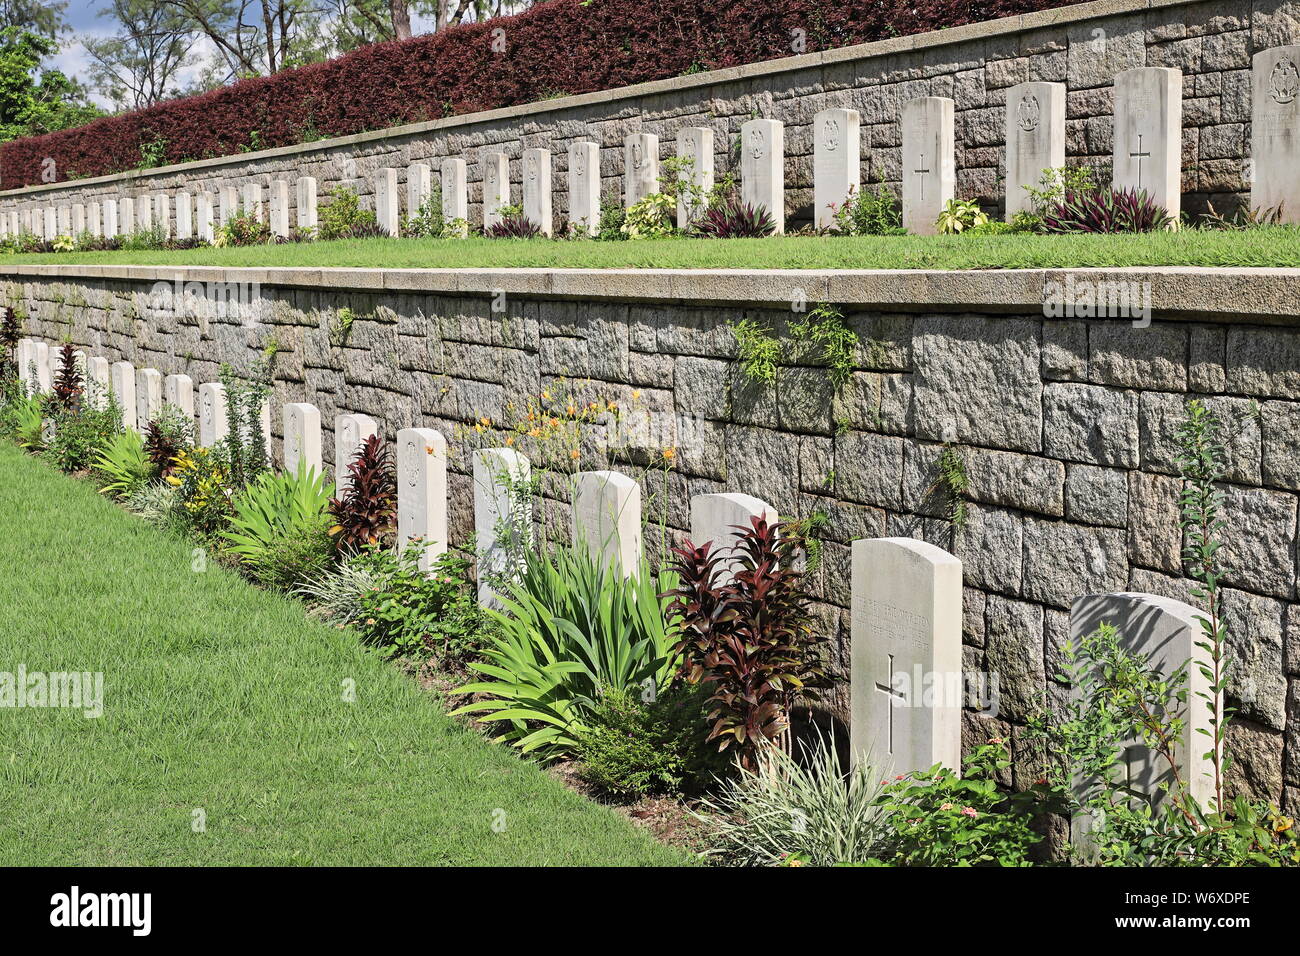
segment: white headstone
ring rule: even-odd
[[[265,196],[265,188],[260,182],[247,182],[242,187],[240,204],[246,216],[261,221],[266,221]]]
[[[730,492],[724,493],[694,495],[690,501],[690,542],[698,548],[711,541],[714,551],[728,549],[734,544],[738,526],[746,529],[750,527],[752,517],[763,517],[769,525],[776,523],[779,519],[776,509],[762,500],[747,494]]]
[[[465,159],[447,157],[442,160],[440,170],[440,177],[443,219],[445,224],[460,221],[463,230],[468,222],[468,204],[467,169]]]
[[[378,170],[375,176],[374,189],[375,216],[381,229],[390,236],[398,236],[399,226],[399,202],[397,169],[390,167],[386,167]]]
[[[45,353],[46,363],[41,376],[42,390],[46,392],[52,392],[54,384],[57,380],[61,364],[61,356],[62,350],[60,346],[56,344],[47,346]]]
[[[500,222],[502,217],[500,211],[503,206],[509,205],[509,157],[502,151],[488,151],[483,156],[484,175],[483,186],[483,222],[485,231]]]
[[[551,154],[548,149],[530,148],[523,151],[522,166],[523,183],[522,188],[523,214],[525,218],[539,226],[543,234],[549,237],[553,234],[551,177],[552,168]]]
[[[227,404],[225,388],[220,382],[200,384],[198,391],[199,399],[199,432],[198,439],[200,446],[210,448],[226,437],[229,431],[227,415]]]
[[[1252,60],[1251,206],[1264,210],[1280,208],[1282,221],[1300,224],[1300,84],[1300,44],[1267,49],[1255,54]]]
[[[569,221],[574,229],[583,228],[588,235],[594,235],[599,231],[600,215],[600,189],[599,144],[584,141],[571,143],[568,149],[568,167]]]
[[[398,487],[398,540],[403,549],[412,538],[420,538],[423,545],[419,566],[426,572],[447,548],[447,443],[439,431],[426,428],[407,428],[398,431],[396,452]]]
[[[239,209],[240,203],[238,189],[233,185],[228,184],[220,187],[219,192],[219,210],[220,224],[224,226],[229,223]]]
[[[1145,67],[1123,71],[1115,76],[1114,99],[1114,125],[1113,182],[1114,188],[1145,191],[1153,202],[1165,208],[1176,222],[1181,210],[1182,90],[1182,73],[1176,68]]]
[[[135,199],[136,226],[138,230],[143,232],[151,230],[154,222],[152,197],[146,194]]]
[[[480,604],[493,604],[495,595],[488,581],[494,578],[513,576],[515,569],[511,567],[512,557],[517,557],[518,550],[532,540],[532,498],[520,492],[520,487],[530,476],[530,464],[527,458],[513,449],[493,448],[474,451],[473,465],[475,532],[478,553],[478,595]]]
[[[71,207],[71,233],[74,237],[82,235],[86,230],[86,206],[82,203],[74,203]]]
[[[154,207],[154,222],[164,237],[169,237],[171,233],[172,209],[171,196],[166,193],[158,193],[153,197]]]
[[[71,214],[70,207],[65,205],[57,207],[56,214],[56,235],[68,235],[71,230]]]
[[[110,198],[104,200],[102,205],[103,215],[103,237],[112,238],[122,234],[120,223],[118,200]]]
[[[851,754],[854,762],[865,761],[880,773],[902,774],[927,769],[937,763],[959,772],[961,768],[961,709],[963,697],[962,649],[962,564],[956,557],[928,543],[910,538],[859,539],[852,543],[851,630]]]
[[[295,474],[301,462],[307,470],[314,470],[317,476],[323,476],[321,413],[317,407],[308,403],[289,403],[283,406],[283,435],[284,471]]]
[[[407,219],[414,219],[422,207],[430,200],[432,193],[432,171],[430,165],[423,163],[413,163],[408,166],[407,173]]]
[[[186,191],[179,191],[176,195],[175,215],[176,219],[176,237],[183,240],[192,238],[194,234],[193,218],[193,202],[191,194]]]
[[[31,339],[24,337],[19,340],[16,351],[17,370],[19,382],[23,387],[23,393],[27,395],[30,391],[29,387],[31,380],[29,369],[30,365],[33,360],[33,343]]]
[[[346,414],[335,417],[335,464],[334,475],[337,493],[340,498],[350,485],[350,476],[348,468],[363,444],[378,431],[376,423],[370,416],[362,414]]]
[[[296,180],[296,207],[297,227],[301,230],[314,229],[318,228],[317,193],[317,181],[314,177],[302,176]]]
[[[944,97],[920,97],[906,102],[902,118],[902,209],[903,225],[908,232],[920,235],[937,234],[937,220],[946,203],[955,196],[954,121],[954,101]]]
[[[100,201],[92,201],[87,208],[87,217],[86,228],[88,233],[94,237],[98,237],[103,234],[102,213],[102,205]]]
[[[659,191],[659,144],[657,135],[644,133],[629,134],[624,140],[624,206],[630,208],[645,197]]]
[[[289,201],[289,186],[286,180],[278,179],[272,181],[270,185],[270,227],[273,237],[287,238],[290,234]]]
[[[835,225],[834,214],[860,187],[860,115],[857,110],[833,108],[818,112],[813,119],[814,151],[814,225],[821,230]]]
[[[1167,679],[1187,663],[1187,698],[1179,716],[1185,722],[1174,752],[1181,777],[1195,799],[1207,806],[1214,794],[1213,763],[1204,756],[1212,749],[1213,731],[1207,704],[1211,686],[1198,665],[1211,665],[1209,654],[1197,645],[1204,640],[1201,622],[1203,612],[1176,600],[1143,593],[1103,593],[1076,598],[1070,611],[1070,639],[1076,646],[1105,623],[1115,627],[1122,649],[1145,657],[1157,672]],[[1159,786],[1172,780],[1172,770],[1138,737],[1120,742],[1123,757],[1115,769],[1120,782],[1158,802],[1164,798]],[[1074,842],[1082,842],[1093,821],[1085,815],[1071,821]],[[1096,782],[1078,778],[1075,785],[1080,794]]]
[[[164,378],[164,398],[165,402],[179,409],[192,420],[195,413],[195,400],[193,383],[191,377],[185,374],[170,374]]]
[[[205,190],[201,190],[196,195],[196,223],[197,237],[209,243],[215,239],[216,226],[212,196]]]
[[[708,193],[714,185],[714,135],[712,129],[704,127],[685,127],[678,131],[676,139],[676,155],[687,164],[680,170],[680,178],[692,187],[679,192],[677,212],[677,227],[684,229],[703,212]]]
[[[1037,187],[1044,170],[1062,168],[1065,164],[1065,84],[1048,82],[1027,82],[1011,87],[1006,96],[1005,138],[1006,146],[1006,188],[1005,217],[1008,222],[1019,212],[1032,212],[1034,207],[1027,187]]]
[[[136,428],[145,424],[138,422],[137,413],[136,378],[135,370],[131,363],[123,360],[113,363],[111,369],[111,384],[114,397],[121,410],[124,428]]]
[[[111,387],[110,365],[106,357],[99,356],[90,356],[87,361],[87,377],[88,393],[91,405],[99,410],[107,406],[108,397]]]
[[[619,568],[625,578],[637,574],[642,555],[641,509],[641,493],[639,483],[627,475],[614,471],[593,471],[575,474],[572,504],[572,538],[574,547],[584,547],[601,562]]]
[[[776,222],[776,233],[784,232],[784,140],[783,125],[780,121],[768,119],[753,119],[741,126],[741,199],[743,203],[767,210]]]
[[[150,368],[145,368],[137,370],[136,385],[136,425],[142,431],[148,424],[156,419],[161,410],[163,400],[162,389],[162,376],[160,371]]]

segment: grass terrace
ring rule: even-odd
[[[1051,235],[1020,233],[990,235],[810,237],[806,236],[722,240],[689,238],[643,239],[631,241],[570,241],[539,239],[362,239],[229,247],[208,247],[179,251],[152,250],[27,254],[0,257],[0,271],[4,264],[203,265],[232,267],[397,268],[769,269],[947,269],[951,270],[1151,266],[1252,267],[1300,267],[1300,227],[1275,226],[1238,230],[1185,229],[1177,232]]]
[[[79,709],[0,709],[0,865],[456,865],[660,865],[689,861],[608,810],[566,789],[560,781],[454,721],[407,677],[360,647],[355,635],[307,621],[299,603],[255,588],[214,562],[195,573],[196,550],[5,443],[0,446],[0,672],[103,671],[104,715],[88,720]],[[355,703],[343,700],[346,681],[355,681]],[[195,810],[202,810],[206,831],[195,832]]]

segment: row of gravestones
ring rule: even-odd
[[[962,665],[962,565],[956,557],[929,543],[907,538],[879,538],[853,541],[851,583],[851,753],[899,774],[940,764],[960,769],[962,711],[974,695]],[[1070,615],[1071,640],[1078,642],[1105,621],[1117,629],[1126,648],[1146,654],[1168,676],[1188,661],[1205,662],[1199,612],[1180,602],[1148,594],[1109,593],[1076,599]],[[476,450],[473,457],[474,517],[479,559],[479,600],[489,604],[495,598],[487,581],[508,573],[514,536],[532,534],[532,496],[518,492],[530,476],[530,460],[512,448]],[[626,576],[639,574],[642,560],[642,493],[635,479],[615,471],[589,471],[574,476],[572,499],[572,541]],[[413,427],[397,431],[398,541],[416,541],[426,571],[447,548],[447,442],[436,429]],[[125,425],[141,428],[160,413],[164,401],[194,416],[194,387],[187,375],[169,375],[77,352],[97,402],[112,394],[123,408]],[[745,493],[693,495],[690,504],[691,541],[722,546],[754,517],[778,521],[776,508]],[[287,472],[303,468],[324,474],[321,413],[310,403],[296,402],[283,406],[284,465]],[[1179,772],[1199,799],[1208,799],[1205,759],[1196,756],[1202,730],[1213,730],[1200,698],[1210,690],[1199,667],[1192,666]],[[1155,799],[1169,776],[1138,739],[1124,742],[1123,785]],[[345,466],[378,427],[367,414],[343,414],[335,422],[335,474],[341,496],[348,480]],[[57,372],[57,350],[37,340],[22,339],[18,354],[25,389],[48,392]],[[199,386],[198,441],[209,447],[225,434],[224,389],[216,382]],[[996,675],[986,675],[978,709],[989,716],[996,715]],[[269,408],[264,414],[264,432],[269,434]]]
[[[1180,212],[1182,73],[1176,68],[1144,67],[1118,73],[1114,86],[1113,182],[1116,187],[1143,190],[1176,219]],[[1284,220],[1300,222],[1300,45],[1265,49],[1253,57],[1252,167],[1248,174],[1255,208],[1280,208]],[[954,101],[944,97],[921,97],[906,102],[902,114],[902,223],[911,233],[933,233],[940,211],[955,194]],[[1043,170],[1065,164],[1066,85],[1030,81],[1008,89],[1006,103],[1006,218],[1033,207],[1027,187],[1036,185]],[[162,194],[14,211],[0,217],[0,234],[30,232],[51,240],[59,235],[117,236],[154,226],[170,231],[173,197]],[[854,109],[825,109],[814,116],[814,225],[832,226],[835,211],[860,187],[860,116]],[[258,183],[221,187],[217,209],[207,191],[175,193],[175,236],[212,240],[218,223],[224,223],[240,209],[267,220],[275,236],[290,236],[289,183],[275,179],[268,188]],[[784,229],[784,126],[779,120],[754,119],[741,126],[741,200],[772,212],[778,233]],[[569,222],[575,227],[596,232],[600,218],[600,157],[597,143],[575,142],[568,149]],[[713,130],[688,126],[677,133],[676,155],[686,161],[680,174],[694,185],[679,195],[676,222],[683,228],[695,217],[697,200],[714,185]],[[624,206],[629,207],[659,189],[659,140],[651,133],[629,135],[624,142]],[[522,153],[522,211],[549,236],[553,228],[550,150],[532,147]],[[510,200],[509,158],[503,151],[484,153],[483,227],[497,224]],[[445,222],[463,228],[469,214],[466,160],[446,157],[440,166],[442,215]],[[380,169],[374,183],[375,215],[382,230],[397,236],[401,219],[397,168]],[[406,169],[406,213],[413,217],[432,195],[432,168],[417,162]],[[297,227],[306,230],[317,226],[317,182],[303,176],[296,181]]]

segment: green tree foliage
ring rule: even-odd
[[[43,59],[57,52],[57,45],[47,37],[20,27],[8,26],[0,30],[0,142],[24,136],[37,135],[84,124],[104,113],[87,101],[84,88],[76,81],[58,70],[42,68]]]

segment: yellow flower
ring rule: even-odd
[[[1280,833],[1286,832],[1288,830],[1293,826],[1293,819],[1283,816],[1279,816],[1276,821],[1275,826],[1275,832]]]
[[[506,446],[512,446],[515,441],[514,436],[508,436],[505,441]]]
[[[665,448],[662,453],[663,458],[668,461],[675,459],[675,448]]]
[[[575,460],[580,457],[580,453],[578,449],[573,449],[570,453],[570,458]]]
[[[631,397],[634,401],[639,399],[641,395],[641,390],[632,390]]]

